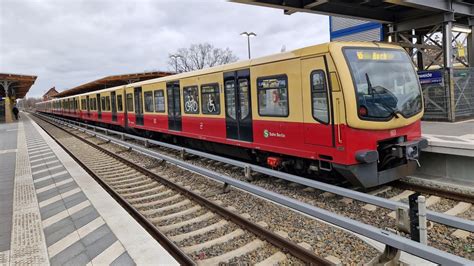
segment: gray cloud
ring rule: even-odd
[[[283,15],[281,10],[239,4],[216,0],[141,0],[137,1],[111,0],[92,1],[88,0],[1,0],[0,5],[0,72],[38,75],[38,79],[27,96],[39,96],[54,85],[60,90],[76,86],[104,76],[154,70],[170,70],[166,63],[168,54],[182,47],[186,47],[193,43],[208,42],[220,48],[230,47],[240,59],[247,58],[246,39],[238,34],[243,31],[254,31],[259,35],[252,39],[252,56],[257,57],[279,52],[284,44],[288,50],[328,41],[328,18],[324,16],[297,13],[290,16]]]

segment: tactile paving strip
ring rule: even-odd
[[[23,123],[18,123],[18,132],[17,153],[15,174],[13,204],[12,231],[10,258],[10,263],[13,264],[32,265],[30,264],[43,265],[49,263],[48,255],[45,243],[45,237],[42,229],[41,218],[36,197],[27,149],[24,127]]]

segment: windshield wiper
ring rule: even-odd
[[[398,109],[390,107],[390,106],[386,104],[380,96],[380,93],[373,88],[369,78],[368,73],[365,73],[369,94],[373,95],[371,96],[377,95],[380,100],[378,103],[387,111],[388,111],[390,115],[396,118],[399,118],[398,112],[399,113]]]

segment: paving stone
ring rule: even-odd
[[[58,189],[56,188],[52,188],[51,190],[45,191],[41,193],[37,194],[38,201],[41,202],[51,198],[60,194]]]
[[[73,223],[69,218],[67,218],[58,226],[55,227],[55,230],[49,229],[49,227],[44,230],[46,239],[47,246],[50,246],[55,243],[59,241],[71,233],[77,230]]]
[[[50,259],[50,262],[52,266],[61,266],[66,264],[66,262],[72,259],[82,253],[86,254],[85,253],[85,248],[82,242],[78,241],[73,244],[62,251],[55,256]]]
[[[64,265],[85,265],[91,261],[91,259],[87,254],[86,252],[83,252],[78,255],[64,263]]]
[[[82,244],[83,242],[85,246],[89,246],[90,245],[99,239],[106,236],[108,234],[112,234],[111,230],[108,228],[106,224],[104,224],[83,238],[81,240]]]
[[[66,208],[62,200],[58,200],[60,201],[51,204],[40,209],[41,215],[42,220],[45,220],[57,214],[62,211],[66,210]],[[50,207],[50,205],[54,205],[54,208]]]
[[[93,258],[100,254],[117,240],[116,236],[111,232],[110,232],[96,241],[86,246],[86,251],[87,255],[91,258]]]
[[[94,209],[92,207],[92,211],[88,212],[88,214],[84,215],[79,218],[75,219],[73,219],[74,225],[75,223],[76,228],[80,228],[85,225],[94,220],[100,216],[98,212]]]
[[[82,202],[87,200],[87,198],[83,192],[79,192],[64,199],[64,200],[66,207],[66,208],[70,208]]]
[[[131,266],[136,265],[135,263],[132,259],[127,252],[125,252],[121,255],[110,264],[112,266],[126,266],[130,265]]]

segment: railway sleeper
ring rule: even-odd
[[[128,200],[131,204],[138,204],[141,202],[156,199],[166,195],[170,194],[175,191],[168,189],[167,189],[163,191],[160,190],[156,192],[158,193],[152,193],[152,194],[141,197],[135,198]]]
[[[165,187],[162,185],[157,187],[153,187],[151,188],[146,190],[133,192],[127,193],[121,193],[127,198],[141,198],[143,197],[138,197],[143,194],[148,195],[146,194],[154,195],[154,193],[158,193]]]
[[[189,199],[185,199],[181,201],[170,205],[158,208],[154,208],[149,210],[142,211],[143,214],[149,216],[155,216],[159,214],[160,213],[170,210],[177,209],[190,204],[192,203]]]
[[[228,221],[224,220],[220,220],[220,221],[196,230],[181,234],[168,237],[172,240],[177,243],[189,238],[196,237],[194,236],[202,235],[215,230],[218,229],[223,228],[223,227],[228,225],[229,223]]]
[[[114,174],[109,176],[105,176],[105,178],[109,184],[120,184],[122,183],[140,179],[145,180],[141,174],[139,173],[130,171],[129,173],[118,174],[114,173]]]
[[[129,180],[118,183],[113,184],[112,186],[117,189],[132,188],[147,184],[152,183],[149,179],[143,178],[139,178],[137,179]]]
[[[246,254],[263,247],[265,246],[265,242],[259,239],[256,239],[251,242],[241,247],[231,251],[218,256],[203,260],[200,260],[196,263],[199,265],[217,265],[222,262],[227,262],[233,258],[236,257]]]
[[[132,188],[121,189],[117,189],[117,192],[127,195],[129,195],[136,192],[142,192],[147,190],[148,189],[153,188],[159,186],[155,183],[151,183],[147,184],[139,186]]]
[[[187,209],[174,213],[168,214],[168,215],[151,218],[150,221],[153,223],[159,223],[168,220],[194,213],[195,212],[203,208],[199,205],[194,206],[194,207]]]
[[[168,197],[155,200],[152,200],[148,202],[136,204],[133,205],[137,208],[146,208],[154,206],[163,204],[178,199],[182,197],[182,195],[178,194],[176,194]],[[156,211],[160,210],[159,208],[157,209],[153,209],[145,211],[147,215],[150,214],[151,216],[152,212],[152,211]]]
[[[169,225],[163,226],[159,226],[158,229],[163,232],[165,233],[182,227],[193,224],[209,220],[216,216],[215,215],[215,214],[211,212],[207,212],[197,217],[195,217],[191,219],[176,223]]]
[[[181,249],[188,254],[191,253],[202,250],[206,248],[209,248],[213,246],[218,244],[222,244],[230,241],[240,236],[244,235],[245,232],[241,229],[239,228],[229,233],[217,238],[201,243],[190,246],[182,247]]]

